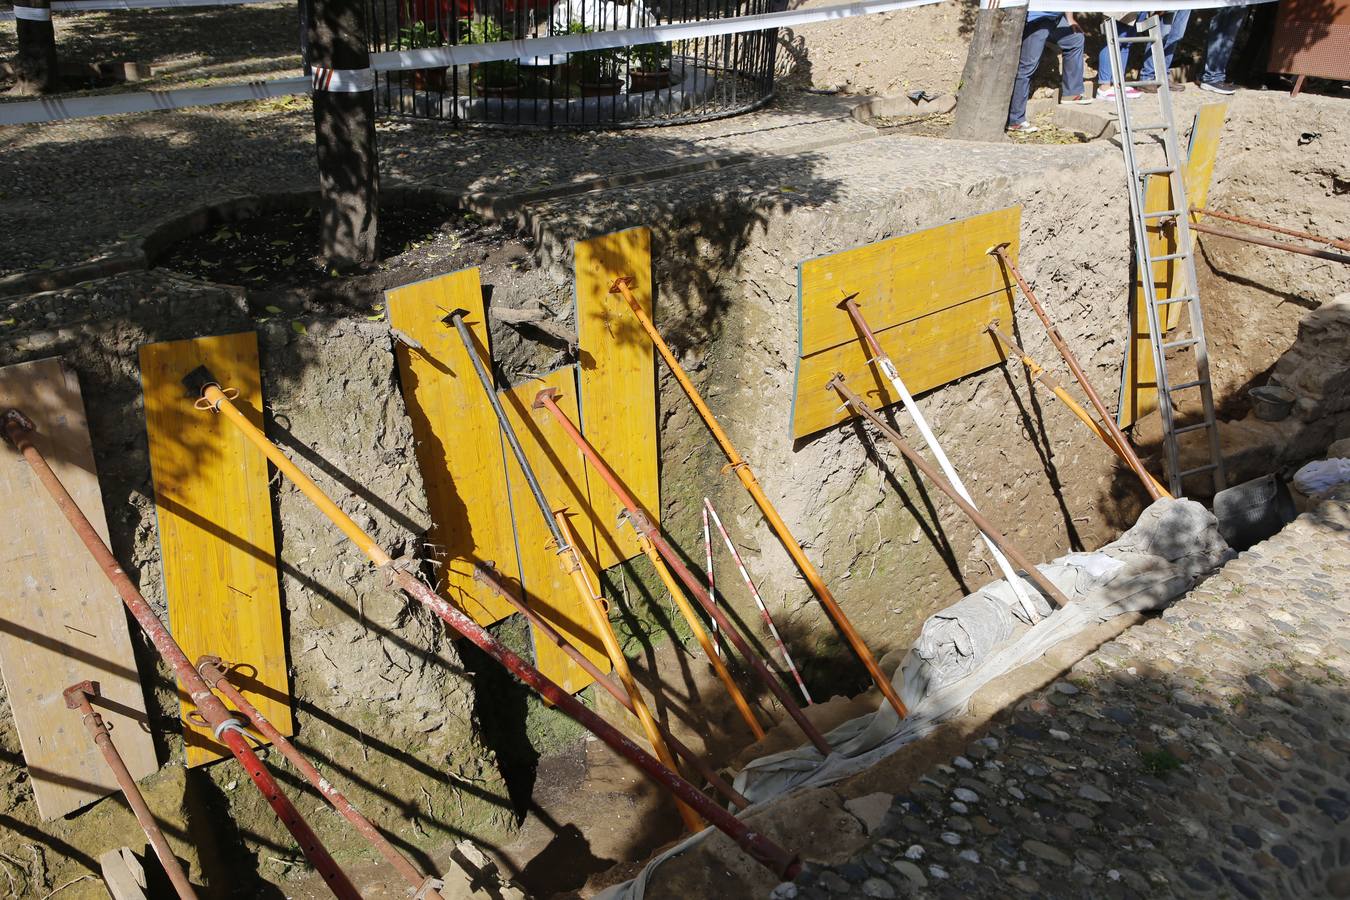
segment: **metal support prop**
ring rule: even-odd
[[[711,601],[716,603],[715,572],[713,546],[710,535],[710,524],[706,504],[702,517],[702,523],[705,552],[705,561],[708,584],[708,593]],[[716,623],[714,620],[711,624],[713,644],[720,656],[723,652],[718,640]]]
[[[336,527],[351,539],[376,567],[386,572],[395,585],[436,614],[439,618],[539,694],[639,768],[735,841],[746,853],[779,876],[790,879],[801,869],[797,856],[758,833],[703,795],[697,788],[664,765],[508,648],[397,562],[349,517],[236,407],[209,375],[199,380],[201,395],[208,407],[224,416],[318,507]]]
[[[778,631],[772,617],[728,532],[709,499],[704,497],[704,516],[705,534],[709,517],[715,525],[735,563],[754,601],[769,632],[773,638],[782,656],[785,665],[795,681],[807,705],[812,705],[813,701],[805,684],[786,645]],[[710,572],[712,567],[712,551],[710,540],[708,546],[708,561]]]
[[[522,614],[538,633],[555,645],[619,703],[636,715],[632,699],[587,657],[502,583],[489,564],[475,564],[474,578]],[[657,721],[657,725],[669,747],[704,777],[713,788],[737,808],[744,809],[750,805],[748,799],[741,794],[701,757]]]
[[[1013,355],[1018,356],[1028,371],[1032,379],[1043,384],[1120,459],[1128,464],[1127,458],[1112,434],[1091,417],[1089,413],[1069,395],[1066,389],[1032,357],[994,324],[987,326],[986,331],[1003,343]],[[1150,474],[1146,473],[1154,488],[1166,499],[1173,499],[1172,495]]]
[[[1350,251],[1350,240],[1329,238],[1306,232],[1285,228],[1262,220],[1218,211],[1206,208],[1193,206],[1190,211],[1193,216],[1207,216],[1225,220],[1324,245]]]
[[[1350,265],[1350,255],[1318,248],[1310,248],[1218,228],[1199,223],[1191,223],[1190,228],[1198,232],[1220,237],[1344,264]]]
[[[295,838],[305,856],[335,895],[344,900],[359,900],[359,894],[300,814],[285,796],[250,746],[239,722],[201,679],[180,647],[117,562],[111,551],[52,470],[32,440],[35,425],[18,410],[10,409],[3,416],[6,437],[21,453],[90,554],[113,585],[126,606],[176,677],[203,718],[213,730],[216,738],[231,751],[282,822]]]
[[[631,290],[632,277],[624,276],[616,280],[610,291],[621,295],[714,438],[728,461],[728,468],[734,472],[761,511],[765,519],[793,560],[835,625],[864,666],[877,687],[901,718],[908,714],[907,708],[861,636],[851,623],[802,547],[763,490],[747,461],[742,457],[718,422]]]
[[[763,683],[777,698],[819,752],[826,756],[831,752],[829,744],[796,704],[787,690],[762,661],[719,606],[711,602],[705,590],[646,515],[609,466],[558,406],[555,399],[559,392],[553,388],[547,388],[537,393],[534,406],[547,409],[624,507],[628,518],[638,533],[643,534],[708,615],[718,622],[721,631]]]
[[[900,434],[888,425],[875,410],[847,385],[842,374],[836,373],[825,389],[836,391],[853,410],[873,424],[924,475],[937,487],[949,496],[983,534],[987,535],[1013,563],[1024,571],[1026,575],[1056,606],[1063,607],[1069,603],[1069,599],[999,531],[916,451],[906,442]]]
[[[912,419],[922,438],[949,482],[965,501],[973,506],[974,501],[931,429],[900,375],[893,361],[883,349],[862,313],[854,296],[848,296],[839,305],[849,316],[871,354],[871,361],[889,381]],[[1034,605],[1008,559],[983,532],[981,537],[1024,611],[1029,621],[1034,621],[1036,616]]]
[[[63,692],[67,707],[80,712],[82,722],[104,757],[133,813],[166,873],[177,895],[185,900],[195,900],[197,894],[149,808],[134,779],[112,741],[106,725],[99,714],[93,709],[89,697],[99,695],[99,688],[96,682],[86,680],[69,687]]]
[[[607,615],[604,601],[580,564],[574,561],[572,565],[573,576],[584,604],[589,611],[594,631],[598,634],[615,671],[632,702],[633,711],[647,736],[648,741],[659,760],[673,771],[678,771],[678,767],[659,727],[650,711],[632,674]],[[677,808],[688,830],[695,833],[705,825],[688,806],[677,801]],[[575,548],[576,540],[564,511],[555,511],[554,519],[570,545]]]
[[[299,751],[228,679],[225,664],[219,656],[205,655],[198,659],[196,669],[205,681],[239,711],[245,715],[264,738],[273,745],[375,849],[421,896],[433,900],[442,900],[436,889],[439,882],[424,875],[384,837],[374,825],[329,781]]]
[[[999,244],[988,252],[996,256],[1015,279],[1020,289],[1045,327],[1052,343],[1056,348],[1078,382],[1080,387],[1122,453],[1127,463],[1144,485],[1153,500],[1161,499],[1162,495],[1136,452],[1117,424],[1115,419],[1108,411],[1057,327],[1052,321],[1018,268],[1007,253],[1006,244]]]

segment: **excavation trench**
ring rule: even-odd
[[[513,385],[572,361],[571,242],[635,224],[652,227],[658,326],[877,656],[893,669],[925,618],[997,576],[975,529],[892,450],[860,426],[848,424],[793,442],[787,416],[797,344],[796,267],[801,260],[1015,204],[1022,206],[1021,266],[1109,405],[1114,405],[1124,348],[1130,251],[1120,151],[1106,140],[1063,146],[963,145],[848,126],[848,139],[748,156],[737,165],[532,201],[517,210],[526,234],[499,233],[469,254],[436,257],[446,267],[483,264],[498,381]],[[297,742],[419,866],[442,869],[458,840],[473,840],[534,895],[584,893],[631,876],[644,858],[679,836],[678,818],[653,786],[385,585],[292,487],[272,485]],[[426,497],[386,326],[371,293],[337,306],[305,293],[194,280],[164,266],[7,301],[4,365],[59,354],[80,374],[115,553],[162,616],[165,601],[136,352],[146,342],[257,329],[269,433],[394,556],[412,549],[427,526]],[[1034,561],[1101,546],[1133,523],[1148,500],[1129,471],[1016,364],[976,373],[918,398],[978,506]],[[658,370],[662,524],[691,567],[702,572],[702,499],[713,500],[818,701],[808,712],[823,730],[876,707],[876,693],[737,481],[668,372]],[[272,817],[227,763],[185,771],[169,676],[140,652],[163,769],[141,785],[193,880],[255,896],[323,896]],[[1210,204],[1345,235],[1344,178],[1326,160],[1350,158],[1350,129],[1332,102],[1243,94],[1233,103]],[[1348,289],[1346,273],[1290,255],[1203,240],[1202,286],[1222,415],[1242,416],[1246,397],[1296,341],[1300,318]],[[657,717],[692,747],[729,768],[801,740],[788,724],[755,746],[645,560],[639,558],[603,573],[614,622]],[[34,883],[53,887],[93,869],[111,834],[132,834],[130,812],[114,799],[53,823],[37,819],[10,717],[0,715],[0,852],[32,863]],[[866,827],[842,802],[875,789],[894,792],[978,730],[979,714],[841,787],[812,792],[763,824],[810,857],[848,853]],[[315,796],[300,804],[328,846],[370,897],[397,896],[398,882]],[[1234,430],[1243,475],[1286,469],[1350,432],[1343,413],[1279,435],[1279,456],[1238,446],[1256,432]],[[1109,634],[1107,627],[982,699],[977,713],[991,715]],[[764,654],[772,652],[754,605],[721,556],[723,603]],[[1069,384],[1040,323],[1020,300],[1007,332]],[[723,893],[745,895],[773,886],[774,877],[739,866]],[[514,618],[493,628],[516,651],[528,650],[527,630]],[[592,689],[586,701],[637,735],[634,724]],[[1156,452],[1156,427],[1146,420],[1134,432],[1146,459]],[[783,720],[769,697],[753,694],[763,716]],[[1312,151],[1283,136],[1318,132]],[[278,767],[288,792],[303,795],[298,778]]]

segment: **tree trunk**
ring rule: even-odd
[[[1006,139],[1004,134],[1027,14],[1027,6],[980,10],[963,71],[954,122],[948,136],[954,139],[996,141]]]
[[[36,94],[55,90],[58,85],[58,62],[49,0],[19,0],[15,4],[17,51],[15,65],[16,84],[13,92],[21,94]]]
[[[328,264],[342,271],[374,263],[377,255],[378,193],[379,174],[374,119],[374,86],[360,0],[314,0],[309,17],[309,51],[315,85],[313,100],[317,158],[320,178],[322,254]]]

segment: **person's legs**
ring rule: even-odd
[[[1064,97],[1080,96],[1084,93],[1084,76],[1085,38],[1083,33],[1074,29],[1066,23],[1055,28],[1051,35],[1062,53],[1062,69],[1061,88]]]
[[[1008,126],[1021,125],[1025,120],[1031,79],[1039,65],[1044,48],[1054,22],[1049,19],[1028,23],[1024,32],[1018,67],[1013,89],[1008,119]]]
[[[1190,16],[1190,10],[1179,10],[1170,14],[1164,26],[1163,42],[1164,56],[1166,67],[1170,70],[1174,57],[1176,47],[1184,36]],[[1150,48],[1146,53],[1140,76],[1140,81],[1149,81],[1154,80],[1154,68],[1152,52]]]
[[[1227,74],[1236,36],[1248,10],[1247,7],[1222,7],[1214,12],[1207,33],[1207,45],[1204,69],[1201,80],[1202,84],[1216,84],[1227,82]]]

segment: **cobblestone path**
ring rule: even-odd
[[[1076,664],[1067,676],[1005,714],[961,755],[929,772],[906,797],[897,796],[867,846],[841,866],[808,865],[796,883],[778,885],[773,898],[1014,897],[1088,898],[1197,897],[1291,898],[1350,897],[1350,527],[1350,490],[1320,505],[1273,538],[1247,551],[1160,616],[1127,631]]]

